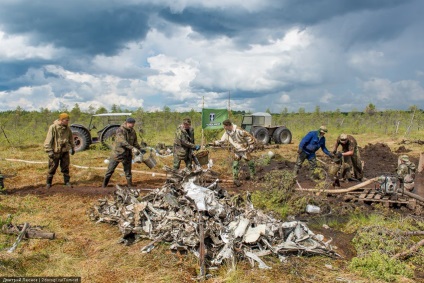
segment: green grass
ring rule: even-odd
[[[411,278],[413,276],[414,264],[421,265],[424,254],[424,249],[421,249],[406,260],[391,259],[394,255],[407,250],[419,240],[414,237],[406,236],[401,232],[408,231],[415,231],[420,229],[422,224],[411,217],[400,215],[392,211],[376,212],[367,214],[361,213],[352,216],[343,229],[343,231],[351,233],[356,232],[356,236],[353,238],[352,242],[357,252],[357,257],[353,258],[349,266],[352,271],[357,272],[362,276],[372,279],[380,279],[389,282],[399,281],[403,277]]]
[[[398,260],[389,259],[391,258],[387,255],[378,251],[374,251],[369,254],[363,257],[359,257],[353,258],[349,266],[351,270],[358,272],[361,276],[372,279],[379,279],[384,280],[388,282],[396,282],[402,279],[402,277],[411,278],[413,275],[413,271],[410,266]]]

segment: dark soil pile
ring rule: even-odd
[[[411,151],[412,150],[408,149],[404,146],[401,146],[394,152],[399,153],[406,153]]]
[[[372,178],[382,174],[391,174],[395,173],[397,166],[398,155],[393,153],[387,144],[381,143],[377,143],[375,144],[369,144],[364,147],[360,149],[361,158],[364,163],[364,175],[368,178]]]

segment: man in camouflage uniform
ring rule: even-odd
[[[59,165],[64,178],[64,182],[66,186],[71,187],[69,171],[70,161],[70,153],[72,156],[75,152],[75,145],[74,145],[72,132],[68,125],[70,117],[67,113],[61,113],[58,120],[54,121],[54,122],[49,128],[44,144],[44,148],[47,153],[49,158],[48,163],[48,174],[46,184],[46,188],[49,189],[52,185],[52,181],[55,173]]]
[[[255,144],[256,142],[253,136],[248,132],[238,127],[229,120],[225,120],[223,123],[223,128],[225,129],[225,133],[223,135],[220,140],[214,142],[214,145],[219,145],[225,142],[229,142],[234,149],[234,160],[232,165],[233,181],[236,186],[241,186],[241,183],[239,179],[239,168],[240,160],[243,159],[247,161],[251,178],[255,177],[255,164],[250,153],[255,149]]]
[[[144,154],[145,152],[137,142],[137,136],[134,127],[135,123],[135,119],[129,116],[124,123],[116,130],[115,143],[110,158],[110,160],[107,171],[106,171],[102,185],[103,188],[106,188],[108,184],[113,173],[120,162],[123,164],[124,172],[126,177],[127,183],[129,187],[133,186],[132,181],[132,175],[131,171],[132,167],[132,154],[133,148],[136,154]]]
[[[347,180],[351,177],[350,168],[352,168],[354,173],[354,178],[360,181],[364,180],[363,179],[363,171],[362,164],[358,147],[356,139],[353,136],[345,134],[341,134],[337,139],[332,153],[336,155],[338,146],[341,145],[342,149],[341,156],[343,159],[343,163],[349,165],[349,170],[345,170],[341,177]]]
[[[399,180],[401,189],[406,189],[410,191],[414,190],[414,185],[415,172],[416,168],[415,164],[410,161],[408,156],[406,155],[402,155],[399,159],[399,165],[398,165],[396,173]]]
[[[200,146],[195,144],[194,134],[194,130],[191,126],[191,118],[183,118],[183,124],[179,125],[175,133],[174,146],[174,153],[173,151],[174,158],[173,169],[179,169],[180,167],[181,161],[184,161],[187,169],[192,169],[192,150],[199,150]]]

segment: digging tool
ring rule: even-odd
[[[6,251],[9,253],[15,252],[14,251],[17,247],[20,242],[24,236],[26,232],[26,231],[29,227],[29,223],[25,223],[20,233],[17,238],[17,239],[11,248]]]
[[[202,168],[200,163],[198,159],[194,153],[192,149],[191,151],[190,151],[194,162],[196,166],[197,171],[198,170],[202,170],[200,169]]]
[[[328,166],[328,164],[322,160],[318,158],[316,158],[317,160],[318,161],[323,164]]]

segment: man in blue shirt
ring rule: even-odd
[[[294,174],[297,176],[302,165],[306,158],[309,162],[310,168],[309,167],[310,174],[311,179],[315,169],[317,165],[315,152],[321,148],[324,153],[332,158],[333,154],[328,151],[325,144],[325,139],[324,135],[328,132],[327,128],[325,126],[321,126],[317,131],[310,131],[301,141],[299,145],[298,154],[299,154],[294,168]]]

